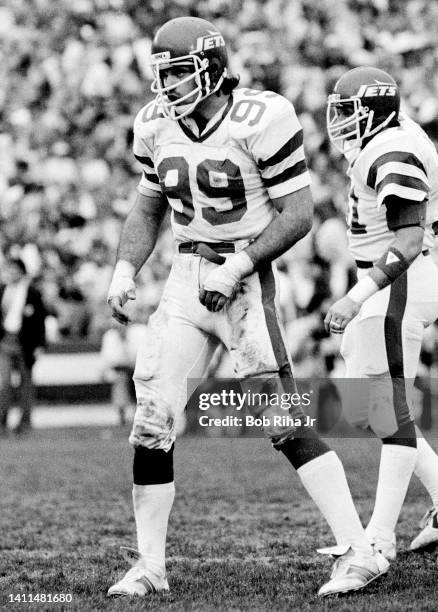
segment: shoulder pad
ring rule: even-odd
[[[390,128],[377,135],[363,150],[357,160],[356,168],[368,186],[374,189],[378,176],[383,176],[387,173],[393,173],[403,175],[409,174],[408,166],[416,167],[415,174],[417,176],[419,172],[427,181],[427,173],[426,164],[421,143],[414,133],[411,137],[407,137],[406,131],[400,128]],[[387,165],[392,163],[392,168]],[[404,166],[397,166],[402,163]]]
[[[147,104],[138,112],[134,121],[134,132],[137,133],[146,134],[151,131],[154,131],[158,120],[166,120],[165,116],[159,108],[155,99]]]
[[[418,156],[418,147],[415,138],[407,138],[405,131],[399,128],[390,128],[379,133],[369,142],[361,152],[356,161],[355,167],[365,169],[373,165],[377,160],[386,159],[388,155],[399,152],[408,153],[412,153]]]
[[[282,96],[271,91],[262,91],[250,89],[239,88],[233,92],[233,104],[230,114],[230,122],[234,124],[238,134],[245,136],[257,131],[266,129],[272,122],[276,123],[280,119],[285,116],[291,116],[295,117],[295,112],[292,103]]]

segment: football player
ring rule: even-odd
[[[136,202],[122,229],[117,261],[107,299],[113,315],[122,325],[129,321],[123,306],[136,295],[134,278],[153,250],[161,222],[169,204],[175,244],[173,265],[159,307],[149,321],[147,336],[139,350],[134,377],[138,405],[129,442],[134,446],[133,495],[139,558],[133,568],[107,592],[111,596],[145,595],[149,592],[169,590],[165,570],[165,545],[168,520],[174,497],[173,455],[175,438],[175,421],[186,405],[186,378],[201,378],[217,345],[221,343],[229,350],[238,378],[260,378],[275,390],[280,378],[284,388],[293,384],[291,367],[278,314],[276,273],[271,262],[310,231],[313,207],[303,146],[303,132],[292,105],[283,97],[272,92],[236,88],[238,80],[230,74],[224,38],[210,22],[188,16],[169,21],[159,29],[152,43],[155,98],[140,111],[134,123],[134,153],[143,168]],[[328,550],[338,557],[331,580],[319,590],[321,595],[360,589],[388,569],[388,562],[370,546],[351,498],[343,467],[336,454],[310,429],[302,432],[291,426],[267,426],[264,432],[287,458],[332,529],[338,546]],[[278,414],[278,408],[263,406],[263,415]]]
[[[363,401],[357,399],[344,406],[346,417],[354,425],[371,428],[383,442],[374,512],[366,530],[370,538],[389,560],[395,558],[395,528],[412,473],[418,476],[432,498],[433,508],[426,516],[423,530],[411,544],[411,550],[418,550],[429,544],[438,542],[438,457],[415,426],[410,396],[418,364],[424,328],[438,318],[438,270],[429,253],[434,241],[432,223],[438,218],[438,155],[433,144],[419,125],[399,112],[400,98],[398,85],[390,75],[376,68],[361,67],[349,71],[340,78],[328,99],[327,127],[330,140],[345,156],[349,163],[348,173],[350,180],[348,227],[349,249],[357,264],[358,282],[345,296],[330,307],[325,320],[326,328],[334,333],[344,333],[341,350],[346,366],[346,377],[350,379],[367,378],[368,389]]]

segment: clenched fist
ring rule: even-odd
[[[108,291],[107,300],[112,312],[112,317],[116,319],[121,324],[125,325],[129,322],[129,318],[123,309],[128,300],[136,300],[136,288],[134,280],[134,268],[129,262],[119,261],[116,265],[111,283]]]
[[[242,279],[253,271],[254,266],[252,261],[245,251],[238,252],[240,253],[230,255],[223,264],[216,267],[208,274],[199,293],[200,302],[210,311],[216,312],[222,309],[226,303],[231,297],[238,284]]]

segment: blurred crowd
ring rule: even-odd
[[[327,92],[345,69],[367,63],[390,71],[401,84],[404,110],[423,125],[432,138],[438,141],[438,47],[435,40],[438,21],[438,3],[427,0],[126,0],[7,0],[0,9],[0,70],[2,85],[0,93],[0,257],[19,254],[38,283],[51,316],[47,319],[50,342],[81,338],[98,343],[110,323],[105,301],[121,225],[134,199],[140,170],[131,152],[133,119],[138,109],[151,98],[149,56],[152,33],[167,19],[189,14],[214,21],[229,43],[232,71],[240,75],[242,85],[279,91],[293,102],[304,128],[306,150],[312,175],[316,214],[314,232],[280,260],[282,303],[291,351],[302,372],[332,369],[333,340],[326,338],[321,324],[328,301],[340,296],[352,282],[352,263],[347,255],[344,223],[346,186],[341,157],[330,150],[325,132],[325,104]],[[143,322],[158,302],[173,252],[167,221],[152,261],[141,273],[135,318]]]

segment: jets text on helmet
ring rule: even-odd
[[[213,33],[208,36],[199,37],[196,42],[196,46],[192,53],[199,53],[199,52],[211,49],[218,47],[225,46],[225,42],[223,36],[218,33]]]
[[[374,85],[362,85],[359,89],[356,95],[359,97],[390,96],[396,96],[396,85],[389,83],[378,83]]]

